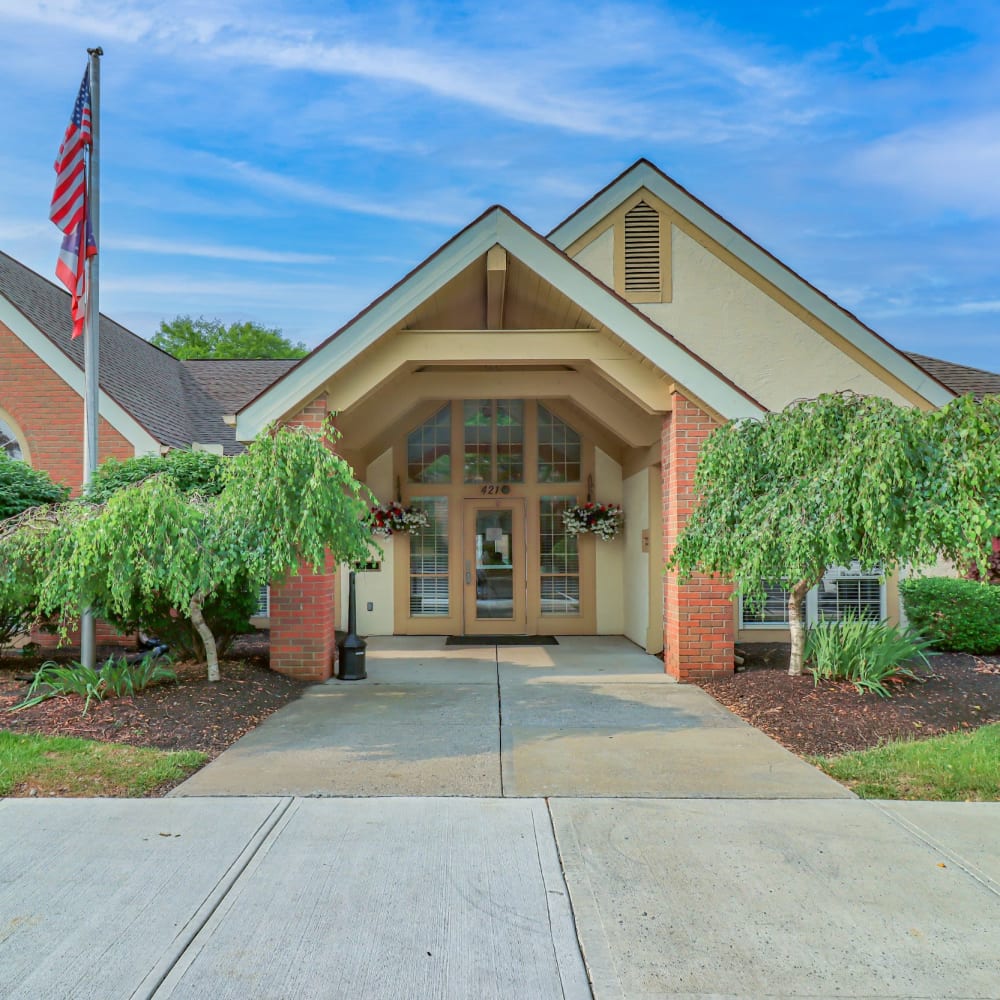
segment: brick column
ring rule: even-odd
[[[664,575],[664,660],[666,672],[681,681],[733,673],[734,644],[732,585],[716,577],[697,574],[682,586],[674,572]],[[664,555],[668,560],[678,536],[695,504],[694,475],[699,449],[716,425],[698,406],[675,391],[672,395],[673,409],[664,419],[661,441],[662,457]]]
[[[336,619],[335,592],[337,567],[329,556],[324,572],[316,575],[303,565],[297,574],[282,584],[272,584],[270,599],[270,666],[272,670],[302,680],[322,681],[330,678],[333,672],[336,653]]]
[[[303,680],[321,681],[329,679],[333,672],[336,654],[336,603],[335,598],[337,566],[328,555],[324,572],[316,574],[301,565],[298,574],[279,584],[272,584],[270,598],[270,667],[274,671]],[[305,426],[314,431],[322,431],[329,411],[325,394],[313,400],[286,423]]]

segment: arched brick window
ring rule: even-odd
[[[8,457],[21,461],[24,457],[20,443],[16,434],[7,422],[0,418],[0,448]]]

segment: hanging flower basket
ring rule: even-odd
[[[370,529],[373,535],[384,537],[388,537],[395,533],[417,534],[421,529],[429,525],[429,517],[424,511],[416,507],[404,507],[399,504],[391,503],[387,505],[372,507],[370,513]]]
[[[574,535],[593,533],[603,540],[608,541],[616,537],[621,531],[623,524],[623,509],[620,505],[588,502],[586,504],[569,507],[563,512],[562,517],[567,533]]]

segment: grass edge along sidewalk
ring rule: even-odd
[[[892,741],[876,748],[829,757],[809,757],[810,762],[863,798],[939,801],[1000,801],[1000,723],[993,723],[969,732],[956,732],[921,740]]]
[[[14,733],[0,730],[0,795],[79,796],[143,797],[162,793],[177,784],[206,763],[208,756],[200,751],[169,751],[73,738]]]

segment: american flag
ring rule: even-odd
[[[79,336],[83,330],[87,301],[85,260],[98,252],[90,227],[87,206],[87,187],[85,147],[92,143],[91,106],[89,67],[85,72],[69,123],[55,165],[57,180],[50,210],[50,218],[65,234],[56,269],[56,275],[72,294],[73,338]]]

